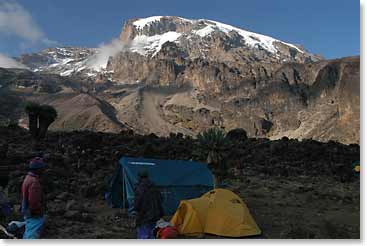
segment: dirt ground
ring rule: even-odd
[[[355,145],[348,146],[335,143],[319,143],[315,141],[302,142],[284,139],[280,141],[256,140],[250,139],[230,150],[228,157],[229,167],[232,171],[225,181],[225,187],[237,194],[244,200],[262,232],[257,238],[285,239],[296,238],[339,238],[356,239],[360,238],[360,179],[348,171],[352,162],[359,158],[359,146]],[[195,155],[196,146],[194,140],[173,136],[162,138],[124,134],[111,134],[75,132],[73,133],[52,133],[37,150],[41,148],[49,166],[44,182],[47,201],[45,238],[62,239],[87,239],[100,238],[123,239],[136,238],[136,231],[133,218],[128,216],[124,210],[108,207],[104,199],[104,194],[108,178],[112,176],[118,160],[122,155],[172,159],[188,159]],[[6,158],[2,158],[1,166],[15,167],[10,173],[5,191],[15,208],[12,217],[0,219],[3,225],[11,220],[22,218],[17,211],[19,204],[19,188],[26,172],[25,168],[29,159],[39,154],[32,145],[29,134],[21,130],[0,129],[0,134],[10,145]],[[214,235],[203,235],[197,238],[221,238]],[[250,150],[249,146],[259,146]]]
[[[359,195],[359,183],[343,184],[331,180],[309,179],[274,179],[270,180],[258,177],[251,176],[243,179],[229,181],[228,188],[236,193],[244,200],[261,230],[263,235],[253,238],[270,238],[274,239],[297,238],[359,238],[360,234],[359,227],[360,222]],[[85,202],[91,216],[89,220],[83,222],[76,216],[70,219],[66,219],[62,216],[49,216],[45,238],[136,238],[136,231],[134,227],[134,220],[121,210],[107,207],[106,202],[102,200],[91,200]],[[198,238],[221,238],[214,235],[203,235]]]

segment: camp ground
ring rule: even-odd
[[[166,216],[172,217],[171,222],[178,230],[179,234],[187,236],[194,236],[207,233],[227,237],[241,237],[259,235],[261,232],[243,200],[232,192],[225,189],[213,189],[213,178],[212,174],[205,164],[193,161],[171,160],[147,159],[140,158],[122,157],[119,162],[118,166],[110,183],[110,189],[106,194],[106,199],[111,207],[128,209],[130,214],[134,213],[133,203],[134,199],[134,188],[138,181],[138,173],[142,170],[148,171],[150,179],[158,186],[163,197],[163,207]]]
[[[138,169],[150,169],[150,178],[154,183],[166,182],[166,187],[161,188],[163,195],[167,196],[174,189],[185,188],[190,190],[198,184],[202,185],[196,194],[175,193],[176,197],[174,205],[163,219],[177,227],[179,233],[176,238],[216,239],[220,238],[263,239],[310,239],[360,238],[360,174],[361,166],[359,145],[345,145],[332,142],[325,143],[307,140],[303,141],[284,139],[274,141],[262,139],[249,139],[244,142],[234,144],[226,152],[226,161],[228,165],[228,173],[223,182],[228,195],[222,196],[220,192],[213,192],[211,170],[205,162],[208,158],[198,141],[190,138],[172,136],[165,138],[139,135],[128,133],[113,134],[86,132],[73,132],[51,133],[45,141],[45,152],[48,168],[44,181],[47,202],[45,239],[136,239],[138,235],[137,215],[128,213],[129,204],[128,199],[136,182]],[[23,221],[23,216],[19,213],[20,191],[29,158],[34,152],[30,145],[31,137],[25,130],[0,128],[0,132],[14,148],[3,161],[5,166],[13,166],[14,170],[9,170],[8,184],[2,191],[13,207],[11,216],[4,215],[0,224],[10,233],[18,238],[22,237],[22,228],[18,234],[11,231],[9,221]],[[191,168],[199,168],[198,173],[205,178],[196,178],[202,183],[185,183],[188,176],[183,172]],[[250,236],[252,229],[240,231],[251,224],[246,208],[260,231],[260,235]],[[128,164],[129,156],[150,156],[142,158],[131,158],[132,165]],[[0,230],[0,237],[11,238],[11,236]],[[85,152],[87,156],[78,163],[78,157]],[[170,163],[168,167],[158,168],[166,162]],[[60,149],[53,149],[58,144],[65,145]],[[160,170],[153,174],[153,168]],[[175,160],[186,160],[181,163]],[[192,158],[198,161],[188,161]],[[156,234],[160,239],[162,234]],[[123,175],[128,176],[124,181]],[[2,212],[6,212],[4,205]],[[171,183],[167,184],[169,177]],[[245,151],[252,146],[250,151]]]
[[[196,198],[200,196],[213,188],[212,174],[205,164],[193,161],[171,160],[146,159],[138,158],[122,157],[119,162],[116,170],[110,184],[110,191],[106,193],[106,198],[110,206],[118,208],[128,208],[131,213],[133,210],[134,188],[138,182],[138,173],[142,170],[147,170],[150,178],[160,190],[163,197],[163,207],[166,215],[170,215],[174,214],[181,200]]]

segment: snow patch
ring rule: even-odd
[[[83,67],[79,67],[79,68],[75,70],[78,72],[82,71],[82,70],[86,69],[86,66],[81,66]]]
[[[172,16],[150,16],[152,17],[142,18],[141,18],[133,22],[133,24],[138,30],[142,29],[147,25],[153,24],[152,23],[157,21],[161,21],[162,18],[175,18],[176,20],[180,20],[180,21],[193,23],[196,21],[188,19],[182,17]]]
[[[213,28],[214,27],[209,25],[199,30],[195,30],[194,32],[195,34],[200,36],[203,37],[204,37],[212,33],[215,29]]]
[[[305,53],[296,46],[273,38],[268,36],[248,31],[243,29],[237,28],[227,24],[224,24],[220,22],[208,20],[198,20],[200,21],[204,21],[207,25],[206,27],[196,32],[200,32],[203,35],[207,35],[213,32],[209,30],[213,30],[216,28],[221,31],[227,34],[232,31],[236,32],[243,37],[245,43],[252,47],[257,47],[259,46],[267,50],[272,53],[277,53],[278,50],[275,47],[273,43],[276,42],[280,42],[289,46],[296,49],[298,51],[302,53]],[[213,23],[215,24],[210,24]]]
[[[143,18],[133,22],[133,24],[136,28],[141,29],[145,26],[151,23],[156,21],[160,21],[160,19],[164,16],[151,16],[153,17]]]
[[[219,22],[210,20],[203,19],[195,20],[186,19],[181,17],[159,16],[150,17],[139,19],[133,22],[133,25],[139,30],[152,23],[158,21],[165,17],[168,18],[174,18],[180,20],[184,22],[197,23],[202,22],[206,25],[204,27],[198,30],[194,30],[190,33],[202,37],[208,36],[215,31],[219,31],[224,33],[228,35],[231,31],[237,32],[243,39],[244,43],[251,47],[260,49],[264,49],[278,56],[279,51],[275,46],[274,42],[279,42],[284,44],[295,49],[301,53],[305,53],[296,46],[292,44],[278,40],[268,36],[252,32]],[[175,32],[170,31],[161,35],[150,36],[140,35],[136,36],[131,47],[131,51],[141,53],[139,54],[146,55],[150,51],[154,50],[153,57],[160,49],[162,44],[168,41],[174,41],[182,34],[178,34]],[[162,38],[162,40],[158,42],[158,38]],[[170,35],[174,35],[173,37],[169,37]],[[165,38],[169,38],[166,41]]]
[[[74,61],[74,59],[70,58],[66,58],[68,59],[63,59],[61,63],[61,65],[63,65],[67,64],[72,61]]]
[[[96,73],[92,73],[88,72],[85,74],[89,77],[96,77]]]
[[[134,40],[132,41],[130,49],[132,52],[136,52],[142,55],[146,55],[152,53],[152,56],[155,56],[161,49],[163,44],[167,42],[173,42],[177,40],[182,34],[180,33],[170,31],[160,35],[149,36],[143,35],[136,36]]]
[[[70,75],[75,71],[72,69],[68,70],[65,71],[60,73],[60,76],[69,76]]]

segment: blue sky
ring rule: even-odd
[[[25,19],[36,30],[28,34],[32,37],[22,35],[26,32],[22,29],[13,31],[0,26],[0,52],[13,57],[25,52],[37,51],[48,46],[54,46],[58,45],[94,47],[108,42],[119,35],[124,21],[130,18],[158,15],[173,15],[195,19],[204,18],[218,21],[263,34],[288,42],[302,45],[312,53],[320,54],[327,58],[335,58],[360,54],[360,8],[359,1],[354,0],[309,0],[305,1],[291,0],[265,0],[261,1],[249,0],[218,0],[201,1],[197,0],[134,0],[130,1],[114,0],[91,0],[87,1],[77,0],[0,0],[0,15],[1,13],[1,3],[17,4],[22,7],[22,11],[30,15],[31,20]],[[18,29],[18,25],[11,28]]]

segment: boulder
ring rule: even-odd
[[[62,193],[56,196],[56,198],[60,200],[65,201],[69,198],[70,198],[71,195],[67,192],[62,192]]]
[[[228,132],[226,136],[226,138],[233,142],[239,142],[246,141],[247,139],[247,133],[244,129],[240,128],[236,128],[238,129],[233,129]]]
[[[71,200],[67,202],[65,206],[65,210],[67,211],[72,210],[80,210],[80,206],[81,207],[76,201],[77,200]]]
[[[68,210],[70,211],[66,211],[64,214],[64,217],[68,219],[76,220],[81,217],[81,213],[79,211],[75,210]]]

